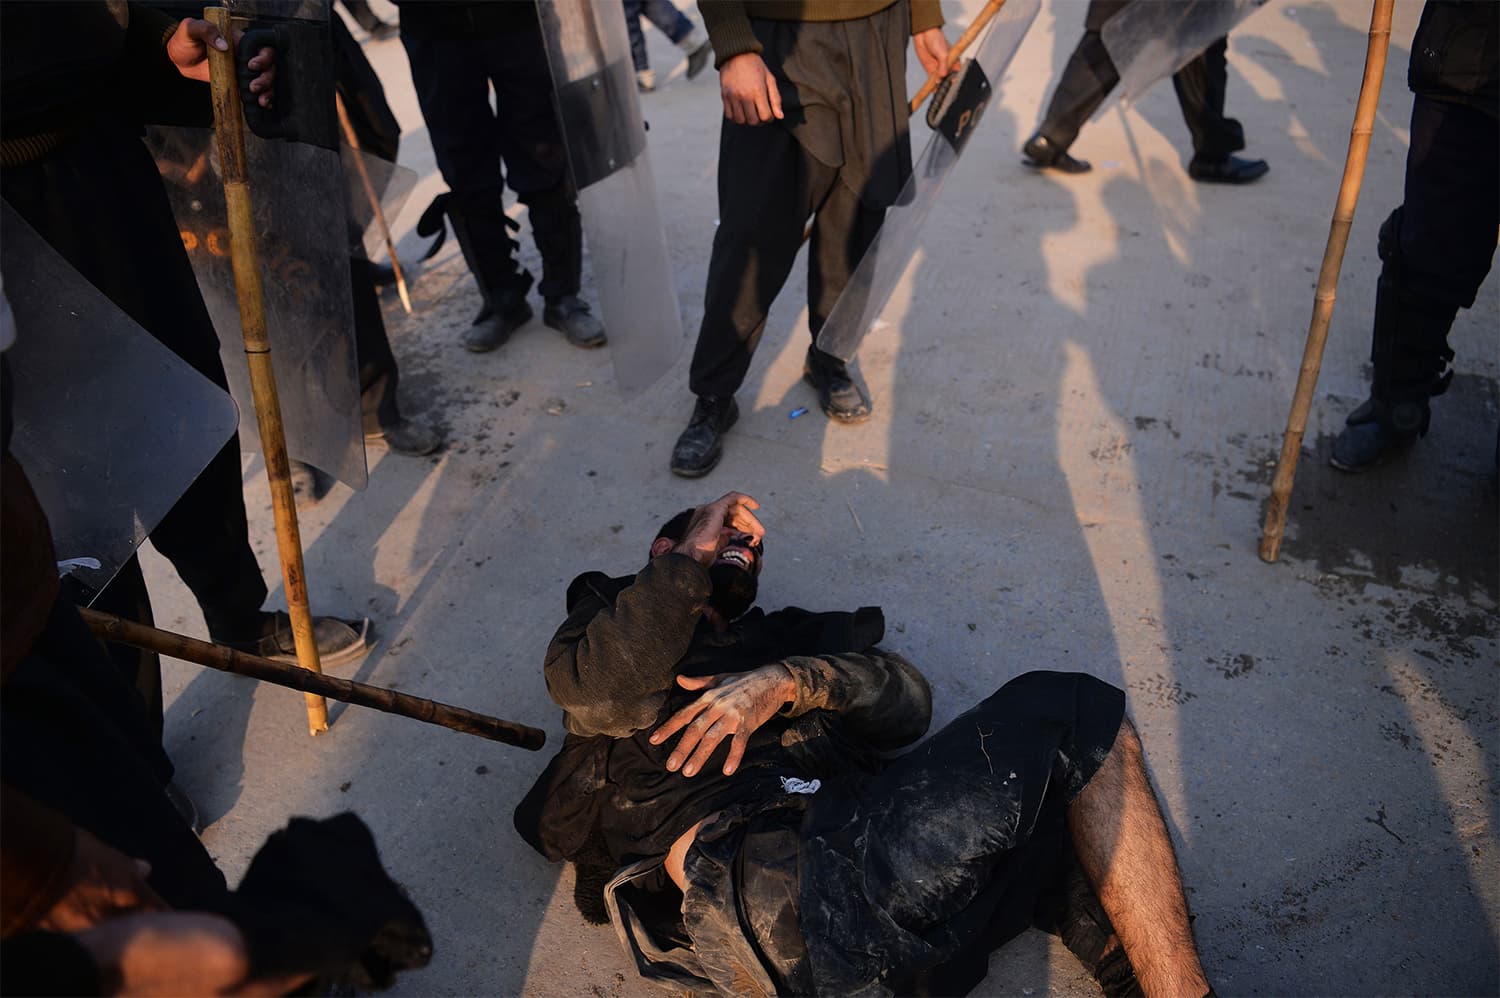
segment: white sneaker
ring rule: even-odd
[[[653,92],[656,88],[656,76],[654,70],[649,68],[636,71],[636,77],[638,85],[638,89],[642,92]]]

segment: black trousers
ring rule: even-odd
[[[689,387],[697,395],[731,396],[743,382],[771,306],[784,285],[800,248],[806,219],[813,216],[808,263],[809,328],[815,338],[884,220],[884,208],[870,208],[839,178],[839,172],[811,156],[788,131],[775,125],[743,126],[725,120],[722,125],[718,173],[720,221],[713,244],[706,285],[705,310],[691,366]]]
[[[532,230],[544,264],[540,292],[550,298],[579,292],[582,257],[581,223],[569,175],[566,151],[553,107],[551,78],[539,25],[535,31],[501,31],[477,37],[426,36],[403,29],[402,37],[437,164],[453,195],[450,211],[456,232],[473,273],[485,294],[524,286],[514,263],[503,208],[503,189],[507,183],[527,207]],[[495,105],[490,105],[490,85],[494,85]]]
[[[1085,19],[1085,33],[1068,60],[1038,131],[1060,149],[1069,149],[1084,124],[1119,82],[1119,75],[1099,35],[1104,23],[1132,0],[1091,0]],[[1227,39],[1219,39],[1173,76],[1173,85],[1190,134],[1195,156],[1218,161],[1245,147],[1243,128],[1237,120],[1223,116],[1227,75]]]
[[[1417,95],[1413,104],[1400,239],[1402,284],[1412,292],[1449,308],[1471,308],[1492,264],[1500,218],[1500,121],[1472,107]]]
[[[204,305],[154,161],[139,138],[126,130],[101,127],[86,132],[39,162],[0,170],[0,190],[8,202],[82,275],[153,336],[212,382],[228,390],[215,331]],[[227,443],[151,533],[152,543],[170,562],[197,599],[211,634],[220,640],[247,636],[256,629],[267,590],[249,540],[241,473],[238,435]]]

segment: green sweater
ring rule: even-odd
[[[752,31],[750,20],[756,18],[771,20],[827,22],[858,19],[888,8],[896,0],[700,0],[699,9],[712,42],[718,68],[735,56],[749,52],[761,53],[762,46]],[[939,0],[909,0],[912,35],[944,24]]]

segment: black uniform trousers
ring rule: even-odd
[[[1091,0],[1085,19],[1085,33],[1068,60],[1038,131],[1061,150],[1069,148],[1084,125],[1120,80],[1099,33],[1105,22],[1133,0]],[[1245,147],[1243,128],[1237,120],[1223,116],[1227,78],[1227,39],[1219,39],[1173,76],[1173,85],[1191,137],[1195,156],[1208,160],[1221,160]]]
[[[787,129],[772,124],[745,126],[725,120],[722,125],[718,176],[720,223],[714,238],[706,285],[704,314],[690,370],[690,389],[697,395],[730,396],[742,385],[770,308],[782,288],[801,247],[805,221],[813,215],[809,251],[808,302],[810,331],[815,339],[883,221],[885,209],[868,207],[841,179],[838,171],[809,154]]]
[[[1452,309],[1471,307],[1492,263],[1500,217],[1500,121],[1469,105],[1416,95],[1413,104],[1400,237],[1403,290]]]
[[[99,125],[77,136],[39,162],[0,170],[0,190],[9,204],[81,274],[143,328],[209,380],[228,390],[216,337],[153,159],[138,136],[123,128]],[[249,540],[241,471],[238,435],[234,435],[150,534],[153,545],[168,559],[196,598],[215,640],[239,640],[259,636],[259,612],[268,592]]]
[[[582,255],[581,223],[570,178],[565,148],[553,106],[551,78],[540,27],[464,36],[443,31],[429,34],[408,30],[404,13],[402,40],[408,55],[415,87],[439,169],[451,191],[450,218],[481,291],[487,295],[517,288],[522,295],[530,282],[517,271],[503,207],[503,189],[507,183],[528,208],[529,221],[544,265],[540,291],[547,298],[576,294],[580,286]],[[490,105],[490,85],[494,85],[495,105]]]

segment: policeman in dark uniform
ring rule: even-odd
[[[1500,219],[1500,29],[1500,5],[1459,0],[1428,0],[1412,44],[1408,78],[1414,97],[1403,204],[1392,212],[1379,229],[1378,250],[1383,266],[1378,283],[1371,358],[1374,371],[1370,397],[1350,415],[1332,450],[1331,464],[1342,471],[1359,472],[1426,433],[1430,418],[1429,399],[1445,392],[1453,376],[1447,336],[1459,307],[1470,308],[1491,265]]]
[[[512,223],[503,212],[503,187],[508,184],[528,210],[533,235],[543,262],[544,322],[582,348],[604,345],[605,330],[579,296],[582,259],[581,224],[553,102],[552,84],[536,5],[529,2],[426,2],[402,4],[401,35],[439,169],[452,192],[439,199],[484,298],[484,308],[462,341],[467,348],[480,353],[498,347],[534,314],[525,299],[533,279],[513,258]],[[492,107],[489,94],[491,84],[496,96]]]

